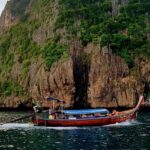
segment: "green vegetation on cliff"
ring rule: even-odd
[[[84,45],[90,42],[95,42],[99,43],[102,47],[105,46],[112,49],[113,53],[122,56],[131,68],[135,64],[133,64],[135,56],[150,56],[150,43],[149,39],[150,33],[150,4],[149,0],[140,1],[138,0],[119,1],[107,0],[79,0],[75,1],[69,0],[60,0],[60,13],[55,25],[56,29],[59,28],[65,27],[68,32],[73,36],[80,36],[81,39]]]
[[[21,96],[25,95],[25,92],[22,86],[17,83],[13,81],[7,81],[9,80],[5,81],[0,81],[0,97],[4,97],[12,95],[13,92],[14,96]]]
[[[64,57],[68,57],[69,52],[68,51],[69,44],[65,44],[74,39],[81,39],[84,46],[91,42],[98,44],[102,47],[106,47],[112,50],[113,53],[124,58],[130,68],[134,67],[134,61],[135,57],[150,57],[150,1],[148,0],[98,0],[31,0],[12,0],[8,8],[11,12],[13,16],[18,17],[20,21],[15,25],[7,29],[0,38],[0,75],[1,87],[0,92],[5,93],[16,92],[19,86],[16,84],[11,84],[8,82],[6,87],[1,80],[6,79],[11,71],[13,64],[17,63],[21,65],[22,78],[27,76],[29,71],[30,66],[35,59],[42,58],[48,71],[54,63]]]

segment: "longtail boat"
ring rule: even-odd
[[[104,109],[91,109],[73,110],[57,110],[51,109],[40,112],[35,111],[35,114],[32,120],[33,124],[39,126],[50,126],[59,127],[64,126],[62,127],[79,126],[100,126],[118,123],[123,122],[129,120],[129,121],[132,120],[136,119],[137,115],[137,113],[141,105],[144,101],[144,97],[142,96],[140,96],[139,100],[136,106],[136,107],[133,108],[125,111],[116,111],[110,112],[109,110],[102,108]]]

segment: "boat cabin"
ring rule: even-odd
[[[36,113],[36,118],[37,116],[39,120],[40,118],[49,119],[75,119],[90,118],[103,117],[108,115],[109,113],[110,112],[106,109],[94,109],[78,110],[62,110],[64,111],[56,110],[56,111],[49,109],[51,110],[45,110],[41,112],[43,113]]]

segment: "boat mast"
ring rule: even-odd
[[[52,110],[54,110],[55,104],[54,100],[53,99],[52,106]]]

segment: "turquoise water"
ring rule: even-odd
[[[106,126],[102,127],[80,127],[82,128],[74,127],[48,127],[50,128],[42,127],[36,127],[26,121],[26,123],[17,123],[5,124],[0,126],[0,150],[101,150],[128,150],[132,149],[137,150],[150,150],[150,112],[140,112],[138,116],[138,120],[131,122],[125,122],[113,125]],[[5,115],[2,113],[0,113],[0,116]]]

